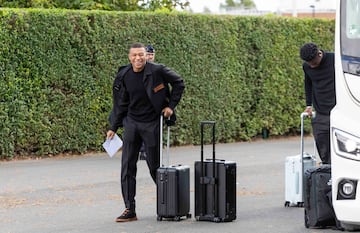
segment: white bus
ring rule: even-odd
[[[338,219],[344,228],[348,230],[356,229],[360,228],[360,129],[360,0],[337,0],[337,8],[335,38],[335,51],[336,105],[331,112],[331,151],[332,173],[332,198],[335,212]]]

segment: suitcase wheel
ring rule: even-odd
[[[191,218],[192,217],[191,213],[188,213],[186,216],[186,218]]]
[[[212,221],[217,223],[221,221],[222,220],[218,217],[214,217],[213,219],[214,220]]]
[[[284,203],[284,207],[289,207],[290,203],[291,202],[287,201]]]
[[[157,221],[162,221],[162,217],[161,216],[157,216]]]
[[[297,205],[297,207],[304,207],[304,202],[298,202]]]

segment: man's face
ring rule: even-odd
[[[138,72],[142,71],[146,63],[146,52],[145,48],[130,48],[128,58],[129,56],[129,60],[132,65],[134,72]]]
[[[315,68],[319,66],[321,62],[322,58],[323,55],[321,51],[319,51],[317,55],[313,60],[306,62],[310,67],[311,68]]]
[[[149,53],[149,51],[146,55],[146,60],[152,62],[154,62],[155,58],[155,53]]]

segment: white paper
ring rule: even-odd
[[[109,157],[113,157],[118,150],[122,147],[123,143],[119,136],[116,133],[112,139],[106,139],[106,140],[103,144],[103,148],[105,149],[109,156]]]

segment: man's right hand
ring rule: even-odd
[[[107,138],[108,139],[112,139],[114,137],[115,133],[114,131],[110,130],[106,132],[108,133],[106,134]]]

